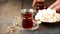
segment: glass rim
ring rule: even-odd
[[[21,13],[29,12],[33,13],[33,9],[21,9]]]

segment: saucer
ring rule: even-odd
[[[31,31],[38,29],[39,25],[37,27],[27,28],[20,28],[19,26],[15,26],[17,29],[22,30],[33,30]]]
[[[31,28],[23,28],[21,24],[18,24],[14,23],[14,25],[17,29],[24,30],[34,30],[38,29],[39,25],[40,24],[36,24],[36,23],[32,25],[35,25]]]

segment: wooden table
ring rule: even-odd
[[[58,23],[50,23],[52,24],[47,23],[43,23],[41,24],[40,24],[39,28],[36,30],[32,31],[26,30],[21,31],[20,30],[21,34],[60,34],[60,24]]]
[[[5,34],[5,31],[8,26],[13,25],[13,20],[12,19],[14,16],[19,16],[20,13],[20,9],[21,9],[21,0],[19,0],[17,1],[17,0],[15,0],[13,1],[13,0],[12,1],[9,0],[9,1],[6,1],[6,3],[5,2],[1,2],[1,4],[0,4],[0,34]],[[60,34],[60,25],[59,24],[40,24],[40,27],[36,30],[35,31],[27,31],[26,29],[25,31],[20,31],[20,30],[17,30],[15,33],[11,33],[11,34]],[[24,2],[23,2],[23,8],[33,8],[31,6],[32,5],[32,0],[28,0],[28,2],[26,0],[24,0]],[[50,4],[49,3],[51,3],[52,4],[51,1],[47,0],[46,1],[49,1],[49,3],[48,2],[46,3],[48,7]],[[54,0],[52,2],[56,0]],[[8,34],[10,34],[8,33]],[[29,4],[29,5],[28,5]]]

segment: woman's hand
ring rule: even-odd
[[[55,2],[50,6],[47,8],[55,9],[56,11],[60,11],[60,0],[56,0],[56,2]],[[34,7],[37,1],[38,2],[42,0],[33,0],[33,2],[32,6]]]
[[[40,0],[33,0],[33,3],[32,5],[33,7],[37,4],[35,3],[42,1]]]
[[[58,11],[60,11],[60,0],[56,0],[56,2],[55,2],[50,6],[48,8],[54,9]]]

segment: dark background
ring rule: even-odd
[[[23,5],[23,8],[32,8],[32,6],[33,0],[0,0],[0,5],[5,5],[7,3],[12,3],[21,5],[20,9]],[[46,7],[50,6],[52,3],[56,1],[57,0],[45,0],[45,3]]]

